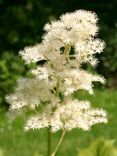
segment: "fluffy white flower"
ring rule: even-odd
[[[48,121],[47,114],[41,114],[43,115],[33,117],[27,122],[25,127],[24,130],[26,131],[30,129],[40,129],[46,127],[48,127]]]
[[[89,11],[79,10],[73,13],[69,13],[65,14],[60,17],[60,20],[51,22],[51,24],[47,24],[44,28],[47,32],[45,40],[46,38],[50,39],[50,35],[52,40],[53,40],[57,38],[61,39],[64,43],[67,41],[66,43],[71,43],[73,44],[78,41],[84,39],[82,40],[89,38],[91,36],[95,36],[98,30],[98,28],[96,24],[98,19],[96,14]]]
[[[24,63],[28,64],[32,62],[35,63],[36,62],[44,59],[44,55],[43,57],[42,53],[40,53],[40,52],[42,48],[41,43],[40,45],[32,47],[27,47],[23,50],[18,53],[22,56],[22,59],[26,62]]]
[[[106,112],[102,109],[92,109],[90,103],[87,101],[81,101],[68,99],[64,104],[58,106],[53,114],[44,113],[38,116],[33,117],[28,120],[25,127],[25,130],[34,129],[38,129],[50,126],[52,131],[55,132],[59,130],[59,129],[63,129],[67,131],[68,131],[74,128],[80,128],[86,131],[86,130],[90,130],[91,126],[98,123],[107,123]]]
[[[91,74],[83,70],[73,69],[72,70],[66,71],[63,72],[64,82],[62,88],[62,89],[65,93],[63,94],[66,95],[73,93],[73,92],[78,90],[81,89],[87,90],[91,95],[93,92],[93,88],[92,90],[93,85],[92,82],[97,81],[101,82],[102,84],[103,82],[104,84],[105,80],[103,77],[96,75]]]
[[[27,79],[20,79],[18,82],[17,87],[14,94],[12,94],[6,97],[7,102],[11,104],[10,107],[10,109],[15,110],[15,109],[19,109],[25,106],[30,107],[28,108],[33,108],[33,109],[42,102],[47,101],[56,101],[57,99],[57,97],[53,96],[55,95],[51,93],[52,86],[48,84],[48,82],[43,80],[39,80],[34,78],[30,79],[29,78]],[[45,89],[46,87],[46,91]]]
[[[64,129],[68,131],[74,128],[80,128],[84,130],[88,130],[92,127],[91,126],[97,123],[105,123],[107,122],[106,113],[103,109],[92,109],[89,102],[87,101],[70,100],[72,99],[68,100],[67,100],[65,104],[58,107],[55,112],[53,116],[52,115],[53,120],[57,118],[59,118],[60,122],[59,120],[60,129]],[[53,125],[52,129],[54,132],[54,126],[57,126],[55,125]],[[54,122],[56,124],[58,123],[56,121],[56,123]],[[60,123],[61,120],[61,125]]]
[[[46,68],[44,67],[38,67],[35,69],[31,70],[32,74],[35,76],[37,77],[35,78],[42,80],[43,79],[47,79],[48,77],[48,72]]]
[[[88,62],[92,64],[93,66],[94,64],[95,66],[96,62],[95,60],[95,64],[93,63],[94,59],[93,56],[94,54],[102,52],[103,48],[104,50],[104,44],[105,46],[104,42],[98,39],[92,40],[92,39],[87,41],[83,41],[76,43],[75,48],[76,56],[75,54],[77,61],[81,62],[79,63],[84,63]]]
[[[61,129],[64,129],[68,131],[74,128],[80,128],[84,130],[89,130],[91,126],[97,123],[107,123],[106,112],[102,109],[93,109],[88,101],[83,101],[73,100],[70,95],[75,91],[82,89],[88,91],[91,95],[93,92],[93,82],[98,81],[104,83],[105,81],[103,77],[93,74],[91,74],[86,71],[82,69],[82,63],[89,63],[93,66],[97,65],[96,53],[101,53],[104,47],[104,42],[96,37],[98,30],[97,23],[98,19],[96,14],[90,11],[80,10],[75,11],[75,12],[62,15],[58,21],[53,21],[45,25],[44,29],[45,33],[43,37],[42,43],[37,45],[26,48],[22,51],[19,52],[26,64],[35,63],[35,68],[30,70],[34,77],[32,78],[23,79],[19,80],[14,94],[7,96],[6,99],[10,104],[10,108],[13,110],[22,108],[26,106],[27,107],[35,109],[37,105],[43,104],[42,111],[41,115],[36,112],[36,115],[30,118],[27,122],[25,128],[26,131],[30,129],[38,129],[50,126],[52,131],[55,132]]]

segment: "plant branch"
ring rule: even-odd
[[[64,53],[66,55],[68,55],[71,49],[71,46],[69,44],[65,46]]]
[[[69,55],[71,49],[71,45],[66,45],[64,51],[64,53],[67,57],[68,59]]]
[[[54,151],[51,156],[55,156],[61,144],[66,133],[66,132],[67,131],[63,130],[62,134],[58,143]]]
[[[51,137],[51,131],[49,126],[47,129],[48,135],[47,148],[47,156],[51,156],[51,140],[52,142]]]
[[[56,96],[59,96],[59,93],[61,81],[59,77],[57,80],[56,91]]]

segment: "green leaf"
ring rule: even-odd
[[[3,151],[0,147],[0,156],[3,156]]]
[[[35,152],[34,156],[42,156],[44,155],[37,153],[39,152]]]
[[[102,138],[98,139],[92,143],[91,144],[88,148],[80,150],[79,152],[79,156],[117,156],[117,150],[114,146],[114,140],[106,140]]]

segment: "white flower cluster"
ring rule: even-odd
[[[63,129],[68,131],[74,128],[80,128],[86,131],[87,130],[89,130],[91,126],[97,123],[102,123],[102,122],[106,123],[107,121],[106,117],[106,113],[104,110],[100,109],[92,109],[90,103],[87,101],[81,101],[77,100],[67,99],[67,101],[65,101],[60,105],[59,106],[53,114],[44,113],[38,116],[38,115],[34,117],[30,118],[26,124],[25,129],[26,131],[30,129],[38,129],[51,126],[51,130],[54,132],[59,131],[57,130]]]
[[[54,102],[58,101],[58,98],[53,94],[52,93],[50,90],[52,90],[52,86],[50,85],[46,82],[42,80],[27,78],[29,79],[20,79],[18,82],[18,84],[14,94],[9,95],[11,96],[6,96],[6,98],[7,102],[11,104],[11,105],[10,109],[15,110],[15,109],[19,109],[25,106],[30,108],[33,109],[37,106],[42,102],[47,102],[45,101],[50,102],[52,98],[52,100],[56,101]]]
[[[6,97],[7,101],[11,104],[11,110],[20,109],[24,107],[28,107],[34,109],[42,104],[43,106],[43,112],[41,114],[37,114],[33,117],[27,121],[25,129],[26,130],[37,128],[39,129],[45,127],[51,127],[52,131],[56,131],[60,129],[70,130],[77,127],[85,130],[89,130],[91,126],[97,123],[107,123],[106,112],[101,109],[95,109],[91,108],[90,102],[84,101],[72,100],[71,94],[76,91],[82,89],[87,90],[91,95],[93,92],[93,81],[98,81],[104,83],[105,81],[103,77],[89,73],[81,68],[83,63],[89,63],[94,67],[98,62],[95,57],[95,54],[102,52],[105,44],[102,40],[96,38],[97,32],[98,32],[97,21],[98,19],[96,14],[90,11],[78,10],[73,13],[69,13],[62,15],[58,21],[54,21],[50,23],[46,24],[44,28],[45,32],[42,43],[32,47],[28,47],[23,50],[19,52],[26,64],[34,63],[37,67],[31,70],[33,78],[22,79],[18,81],[18,84],[15,93]],[[46,105],[43,105],[44,102],[46,102]],[[60,93],[63,97],[61,99]]]
[[[94,75],[89,73],[84,70],[78,69],[73,69],[70,71],[64,71],[64,81],[65,81],[63,86],[62,87],[64,91],[64,95],[68,95],[74,92],[75,91],[80,90],[78,89],[83,89],[87,90],[90,94],[93,94],[93,87],[92,89],[93,85],[92,82],[94,81],[98,81],[102,83],[106,82],[104,81],[106,80],[102,77],[98,75]]]

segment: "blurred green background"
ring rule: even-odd
[[[37,151],[46,152],[45,148],[46,144],[46,137],[44,132],[37,132],[29,133],[25,134],[22,130],[23,125],[20,119],[12,125],[9,122],[6,115],[8,106],[4,99],[5,95],[11,93],[15,87],[15,83],[18,78],[25,75],[27,68],[21,59],[18,55],[18,51],[26,46],[35,44],[41,42],[43,31],[43,26],[48,22],[52,20],[58,19],[61,14],[68,12],[72,12],[78,9],[82,9],[91,10],[96,12],[99,18],[99,22],[98,24],[100,28],[99,37],[106,42],[106,47],[101,55],[97,56],[100,60],[100,64],[96,67],[97,73],[104,75],[107,80],[106,86],[101,88],[97,87],[95,95],[88,99],[98,106],[105,108],[109,113],[109,123],[106,125],[99,125],[94,127],[91,132],[84,133],[78,130],[73,132],[73,134],[68,134],[68,138],[66,137],[64,144],[58,155],[63,156],[74,156],[76,151],[76,144],[81,147],[87,145],[91,140],[97,138],[95,137],[103,136],[108,138],[117,139],[117,123],[116,119],[117,107],[117,90],[116,92],[117,84],[117,0],[0,0],[0,146],[5,149],[6,156],[32,156]],[[60,134],[56,134],[54,139],[55,143]],[[82,95],[79,97],[87,97],[87,95]],[[33,156],[37,156],[36,154]]]
[[[98,22],[100,28],[99,37],[106,42],[106,47],[103,53],[96,57],[99,57],[100,61],[99,65],[97,67],[97,72],[105,76],[107,80],[106,87],[117,87],[117,29],[117,0],[60,0],[0,0],[0,104],[4,103],[4,95],[12,91],[14,84],[18,77],[25,74],[26,67],[24,67],[23,61],[19,58],[18,53],[19,50],[24,48],[24,47],[29,45],[33,45],[41,41],[42,36],[43,32],[43,26],[51,20],[58,19],[61,14],[74,11],[78,9],[84,9],[91,10],[96,12],[99,18],[99,24]]]

